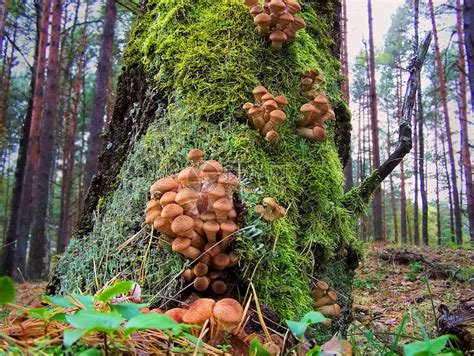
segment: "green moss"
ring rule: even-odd
[[[135,28],[125,57],[127,66],[143,66],[156,87],[168,97],[170,103],[166,112],[137,143],[120,174],[120,185],[106,200],[90,234],[74,239],[59,266],[61,293],[79,289],[92,291],[113,277],[139,280],[142,263],[146,256],[145,297],[161,300],[175,296],[181,287],[179,279],[173,279],[186,261],[171,251],[166,241],[153,241],[147,254],[150,234],[144,229],[122,251],[117,248],[140,230],[143,220],[148,188],[154,180],[178,171],[187,165],[186,152],[196,146],[204,151],[207,159],[218,159],[228,169],[236,171],[243,177],[239,196],[248,204],[244,231],[238,236],[237,247],[242,257],[238,277],[244,286],[252,279],[261,302],[272,307],[281,319],[296,319],[313,308],[310,293],[313,275],[318,274],[324,261],[341,259],[339,254],[347,247],[356,247],[352,218],[343,206],[343,175],[333,138],[334,128],[329,124],[329,141],[322,144],[303,139],[296,134],[294,123],[298,118],[300,106],[306,101],[299,89],[301,74],[305,69],[318,68],[327,79],[327,94],[334,106],[344,107],[339,85],[339,63],[331,54],[330,20],[318,14],[308,1],[304,6],[304,16],[308,24],[308,32],[300,31],[295,41],[281,53],[273,53],[257,34],[247,8],[236,0],[148,0],[148,10]],[[251,100],[251,91],[257,84],[264,84],[274,95],[285,94],[290,104],[286,110],[288,121],[280,128],[281,140],[275,144],[268,144],[248,125],[241,108],[244,102]],[[287,217],[270,224],[258,220],[252,209],[266,196],[271,196],[288,209]],[[351,280],[341,276],[341,281]]]

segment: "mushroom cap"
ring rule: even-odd
[[[264,102],[263,105],[264,109],[268,112],[270,112],[277,109],[278,107],[278,103],[273,99],[272,99]]]
[[[190,217],[186,215],[180,215],[174,219],[171,225],[171,227],[172,231],[178,235],[179,235],[193,229],[194,227],[194,220]]]
[[[316,108],[312,104],[308,103],[306,103],[302,105],[300,109],[300,112],[304,113],[311,112],[316,112]]]
[[[286,7],[285,3],[281,0],[271,0],[271,1],[269,5],[270,10],[274,13],[278,13],[283,11],[287,8]]]
[[[321,280],[317,282],[316,285],[317,288],[323,291],[327,291],[329,289],[329,285],[324,281]]]
[[[210,221],[206,221],[203,225],[203,230],[207,233],[216,233],[219,231],[220,227],[220,225],[214,220],[208,220]]]
[[[336,292],[335,292],[331,290],[332,291],[328,291],[326,295],[332,300],[330,301],[336,302],[337,300],[337,296]]]
[[[198,277],[206,276],[208,273],[209,269],[207,265],[203,263],[199,262],[201,263],[197,263],[193,270],[194,275]]]
[[[262,7],[257,4],[258,5],[253,5],[250,10],[250,14],[254,17],[259,14],[263,12],[264,11]]]
[[[237,213],[235,209],[231,209],[228,214],[227,216],[229,220],[235,220],[237,217]]]
[[[177,237],[177,238],[173,240],[172,246],[172,250],[175,252],[179,252],[183,251],[190,246],[191,242],[191,239],[183,237]]]
[[[163,207],[169,204],[174,203],[175,203],[175,199],[177,195],[177,193],[173,191],[169,191],[169,192],[164,193],[162,197],[160,199],[160,203]]]
[[[278,205],[274,198],[270,197],[265,197],[263,200],[264,203],[272,208],[276,208]]]
[[[313,79],[310,77],[303,77],[301,81],[301,84],[305,86],[308,86],[313,84]]]
[[[196,181],[201,180],[203,176],[201,170],[198,169],[194,167],[188,167],[184,169],[178,174],[178,180],[183,184],[184,184],[190,181]]]
[[[164,315],[167,316],[172,319],[178,323],[182,323],[183,321],[183,317],[187,311],[186,309],[180,308],[174,308],[165,312]]]
[[[282,95],[278,95],[280,96],[276,96],[274,99],[277,103],[279,108],[281,109],[288,105],[288,101],[286,97]]]
[[[175,191],[178,189],[179,185],[177,181],[172,177],[166,177],[160,179],[154,183],[153,184],[150,188],[150,192],[152,196],[156,193],[158,192],[163,194],[169,191]]]
[[[283,42],[287,41],[287,36],[283,31],[277,30],[275,31],[273,31],[270,36],[270,40],[273,42]]]
[[[238,227],[233,221],[228,220],[226,221],[225,221],[220,224],[220,228],[224,234],[225,233],[230,234],[236,231],[237,231]]]
[[[275,217],[278,218],[284,217],[286,214],[286,209],[283,207],[279,205],[275,208]]]
[[[329,120],[335,120],[335,114],[334,110],[330,109],[329,109],[324,116],[324,119]]]
[[[301,7],[299,3],[295,0],[286,0],[287,7],[290,12],[290,13],[294,14],[301,11]]]
[[[183,208],[179,205],[175,203],[171,203],[171,204],[166,205],[163,209],[160,216],[166,219],[172,219],[178,216],[183,214]]]
[[[239,178],[232,173],[228,172],[229,173],[224,173],[219,176],[218,183],[228,187],[231,188],[235,189],[240,185],[240,181]]]
[[[202,292],[208,289],[210,282],[210,278],[207,276],[199,276],[201,277],[196,277],[193,283],[195,289],[198,291]]]
[[[214,257],[213,257],[212,261],[216,268],[216,269],[221,270],[227,267],[230,263],[230,259],[227,253],[219,253],[219,254]]]
[[[161,212],[162,207],[159,201],[157,200],[151,200],[147,202],[145,213],[146,211],[146,213],[150,211],[151,210],[160,210]]]
[[[265,140],[271,143],[275,143],[279,138],[280,137],[278,133],[274,130],[272,130],[268,132],[265,137]]]
[[[262,96],[262,101],[274,100],[274,96],[270,93],[267,93]]]
[[[248,113],[248,111],[255,105],[249,102],[246,102],[243,106],[242,108]]]
[[[255,208],[255,212],[258,214],[263,214],[265,212],[265,208],[261,205],[256,205]]]
[[[268,26],[271,22],[271,16],[267,14],[264,12],[262,12],[255,16],[254,21],[255,24],[259,26]]]
[[[213,209],[219,211],[228,211],[232,210],[233,206],[232,201],[227,198],[219,198],[213,205]]]
[[[175,199],[176,203],[180,205],[184,205],[192,202],[196,202],[197,201],[199,197],[197,193],[192,189],[188,188],[183,188],[176,194]]]
[[[268,92],[268,90],[263,86],[258,86],[252,91],[253,95],[262,95],[262,96]],[[268,14],[267,16],[269,16]]]
[[[281,123],[286,120],[286,116],[284,112],[280,110],[275,110],[270,113],[270,119],[275,122],[280,123]]]
[[[303,18],[296,16],[294,16],[294,18],[293,27],[294,27],[296,31],[303,29],[306,27],[305,20]]]
[[[226,193],[224,186],[222,184],[218,184],[214,186],[213,189],[209,190],[207,194],[208,194],[208,196],[218,199],[223,197],[227,194]],[[222,175],[219,178],[218,182],[220,183]]]
[[[168,219],[161,217],[163,216],[159,216],[153,220],[153,225],[156,230],[161,230],[161,228],[167,225],[171,226],[170,225],[170,221]]]
[[[200,217],[203,222],[206,222],[212,220],[216,220],[216,216],[214,212],[208,211],[207,211],[200,214]]]
[[[221,295],[225,293],[227,289],[227,287],[226,283],[220,280],[216,280],[212,282],[211,287],[214,293],[218,294],[216,295]]]
[[[211,257],[215,257],[217,255],[221,253],[222,249],[220,244],[212,243],[214,242],[210,242],[206,244],[204,248]]]
[[[319,71],[316,69],[307,69],[303,74],[304,77],[308,77],[312,79],[313,81],[319,75]]]
[[[152,224],[156,218],[160,216],[161,212],[158,210],[152,210],[146,213],[145,222],[147,224]]]
[[[290,23],[292,23],[294,20],[294,18],[292,14],[288,12],[284,13],[279,17],[279,22],[281,22],[285,24]]]
[[[196,232],[201,234],[202,232],[204,222],[200,219],[194,219],[194,229]]]
[[[216,303],[213,299],[207,298],[200,298],[192,303],[183,317],[183,322],[190,324],[201,324],[203,323],[212,316],[212,312],[214,307]]]
[[[215,303],[212,313],[213,317],[219,321],[224,322],[222,323],[237,325],[242,320],[243,314],[243,309],[240,303],[234,299],[230,298],[225,298]]]
[[[219,174],[223,172],[223,168],[221,164],[217,161],[213,160],[207,160],[202,164],[200,168],[201,170],[204,175],[211,175],[219,173]]]
[[[195,149],[197,148],[190,150],[187,155],[188,158],[193,162],[197,162],[202,159],[203,155],[203,152],[199,149]]]
[[[230,266],[233,266],[237,264],[239,260],[239,257],[235,251],[230,251],[232,252],[229,252]]]
[[[327,140],[327,134],[325,129],[319,126],[315,126],[313,129],[313,135],[314,139],[320,142],[323,142]]]
[[[188,282],[192,280],[194,278],[194,274],[193,270],[188,268],[183,272],[181,276],[182,276],[184,280]]]
[[[254,118],[254,119],[263,115],[264,114],[264,110],[262,107],[258,106],[252,106],[254,107],[250,108],[248,113],[250,117]]]

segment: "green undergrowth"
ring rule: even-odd
[[[168,242],[154,238],[147,253],[150,235],[144,228],[121,252],[117,248],[141,229],[149,186],[158,178],[177,172],[188,164],[186,154],[192,147],[203,149],[206,159],[218,159],[225,168],[240,174],[242,183],[238,196],[248,205],[244,229],[237,239],[236,247],[242,257],[238,273],[242,285],[251,280],[256,288],[259,299],[274,310],[280,319],[297,319],[312,309],[311,288],[313,276],[333,276],[333,283],[350,293],[350,278],[339,265],[333,275],[329,261],[341,261],[346,249],[357,250],[352,217],[343,207],[343,175],[333,138],[333,123],[328,126],[329,140],[322,144],[303,139],[296,134],[295,125],[301,105],[306,101],[299,89],[301,74],[304,69],[318,68],[327,79],[326,92],[333,106],[343,106],[339,85],[338,63],[330,53],[331,38],[326,20],[316,14],[312,5],[304,4],[304,14],[314,39],[305,31],[299,32],[296,40],[281,53],[273,53],[258,36],[247,8],[236,0],[149,0],[147,13],[134,29],[126,55],[126,65],[142,65],[153,79],[152,83],[168,96],[170,104],[165,115],[137,142],[120,173],[117,189],[109,196],[104,198],[96,213],[93,231],[89,235],[74,237],[66,254],[59,263],[60,293],[82,290],[92,291],[114,277],[135,280],[142,284],[145,299],[158,302],[175,297],[182,286],[176,277],[186,260],[171,252]],[[279,129],[281,140],[275,144],[269,144],[248,125],[241,108],[243,103],[252,100],[251,90],[258,84],[264,85],[275,95],[285,94],[291,104],[285,109],[288,119]],[[272,223],[263,223],[253,212],[254,206],[270,195],[289,210],[286,217]],[[145,258],[145,279],[141,280],[142,262]],[[233,290],[237,294],[246,292]]]

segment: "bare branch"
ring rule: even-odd
[[[380,184],[399,164],[412,147],[412,132],[411,121],[413,108],[415,104],[416,93],[419,88],[421,70],[432,39],[432,35],[430,31],[418,49],[416,54],[410,67],[410,74],[404,99],[403,104],[399,130],[399,139],[397,147],[387,160],[358,186],[354,188],[345,194],[344,199],[345,207],[352,213],[358,213],[362,212],[374,192]]]

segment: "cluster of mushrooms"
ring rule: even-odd
[[[286,215],[286,209],[278,204],[275,199],[270,197],[263,198],[263,205],[255,205],[255,212],[261,216],[265,220],[270,222],[283,217]]]
[[[303,74],[303,76],[300,83],[302,91],[310,97],[315,98],[319,93],[320,86],[325,83],[325,78],[320,74],[318,70],[314,69],[306,70]]]
[[[320,142],[325,142],[327,139],[327,134],[325,124],[326,121],[331,120],[335,120],[335,114],[326,96],[322,94],[319,94],[313,99],[301,106],[300,110],[303,116],[297,123],[297,131],[300,136]]]
[[[237,255],[229,249],[229,244],[238,228],[236,223],[237,213],[234,207],[233,194],[240,184],[239,178],[232,173],[226,172],[218,161],[212,160],[203,161],[203,152],[198,149],[193,149],[188,154],[188,158],[192,161],[192,165],[184,169],[178,174],[160,179],[150,187],[151,200],[147,203],[145,223],[152,225],[158,231],[172,240],[172,250],[183,255],[195,263],[192,268],[185,271],[182,277],[188,282],[192,282],[196,290],[201,292],[206,291],[210,287],[215,294],[224,294],[228,287],[224,280],[227,276],[226,269],[236,265],[238,261]]]
[[[337,294],[332,290],[330,288],[326,282],[322,281],[319,281],[316,283],[316,287],[313,292],[313,297],[315,304],[314,303],[315,308],[319,310],[323,315],[329,318],[336,318],[340,315],[341,311],[340,305],[336,304],[337,298]]]
[[[281,50],[284,43],[294,40],[297,31],[305,28],[305,20],[295,15],[302,10],[297,0],[263,0],[263,6],[260,7],[259,0],[244,0],[244,3],[250,8],[250,12],[258,29],[258,33],[262,37],[270,39],[272,49],[277,51]]]
[[[248,102],[243,105],[243,108],[252,124],[255,128],[268,142],[273,143],[279,139],[278,128],[286,119],[286,114],[281,110],[289,103],[284,95],[274,96],[263,86],[258,86],[253,91],[253,95],[255,100],[255,104]]]

